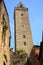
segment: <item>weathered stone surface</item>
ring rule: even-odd
[[[2,0],[0,4],[0,65],[5,65],[3,64],[10,65],[10,55],[9,51],[10,47],[9,48],[10,35],[10,31],[9,22],[7,10],[5,4],[3,0]],[[6,60],[7,60],[7,61],[6,62]]]
[[[28,8],[25,8],[21,2],[14,10],[14,17],[15,29],[15,50],[21,50],[21,49],[25,51],[28,55],[30,55],[32,47],[33,47],[32,34],[31,33],[30,22],[28,16]]]

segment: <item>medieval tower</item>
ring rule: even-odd
[[[24,51],[29,55],[30,55],[31,50],[33,46],[32,36],[31,32],[30,23],[28,16],[28,8],[24,7],[24,5],[20,2],[16,8],[15,6],[14,13],[14,18],[15,30],[15,51],[19,50],[23,50]]]
[[[8,13],[5,5],[4,0],[0,0],[0,65],[10,65],[10,52],[9,54],[10,46],[9,48],[10,42],[10,33],[9,20]]]

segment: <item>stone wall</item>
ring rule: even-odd
[[[30,55],[33,45],[32,36],[31,32],[30,23],[28,15],[28,8],[25,8],[21,2],[19,5],[20,6],[17,6],[14,10],[14,17],[15,29],[15,50],[21,50],[21,49],[25,51],[28,55]]]
[[[0,5],[0,65],[5,65],[3,64],[8,65],[10,65],[10,55],[9,51],[10,47],[9,48],[10,35],[10,31],[9,22],[9,18],[7,10],[5,5],[4,0],[1,0]],[[6,62],[6,60],[7,60],[7,61]]]

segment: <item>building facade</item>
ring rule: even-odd
[[[19,50],[23,50],[24,51],[29,55],[30,55],[32,47],[33,47],[32,35],[31,32],[30,23],[28,15],[28,8],[24,7],[24,5],[20,2],[16,8],[15,6],[14,13],[14,18],[15,30],[15,51]]]
[[[7,10],[5,5],[4,0],[0,0],[0,65],[10,65],[10,52],[9,54],[10,46],[9,47],[10,44],[10,32],[9,19]]]

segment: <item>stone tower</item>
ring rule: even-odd
[[[0,0],[0,65],[10,65],[10,52],[9,54],[10,46],[9,47],[10,44],[10,33],[9,20],[8,13],[5,5],[4,0]]]
[[[14,18],[15,30],[15,52],[17,50],[21,50],[25,51],[29,56],[31,51],[31,50],[33,46],[32,36],[31,32],[30,23],[28,16],[28,8],[25,8],[23,4],[20,2],[16,8],[15,6],[14,13]]]

